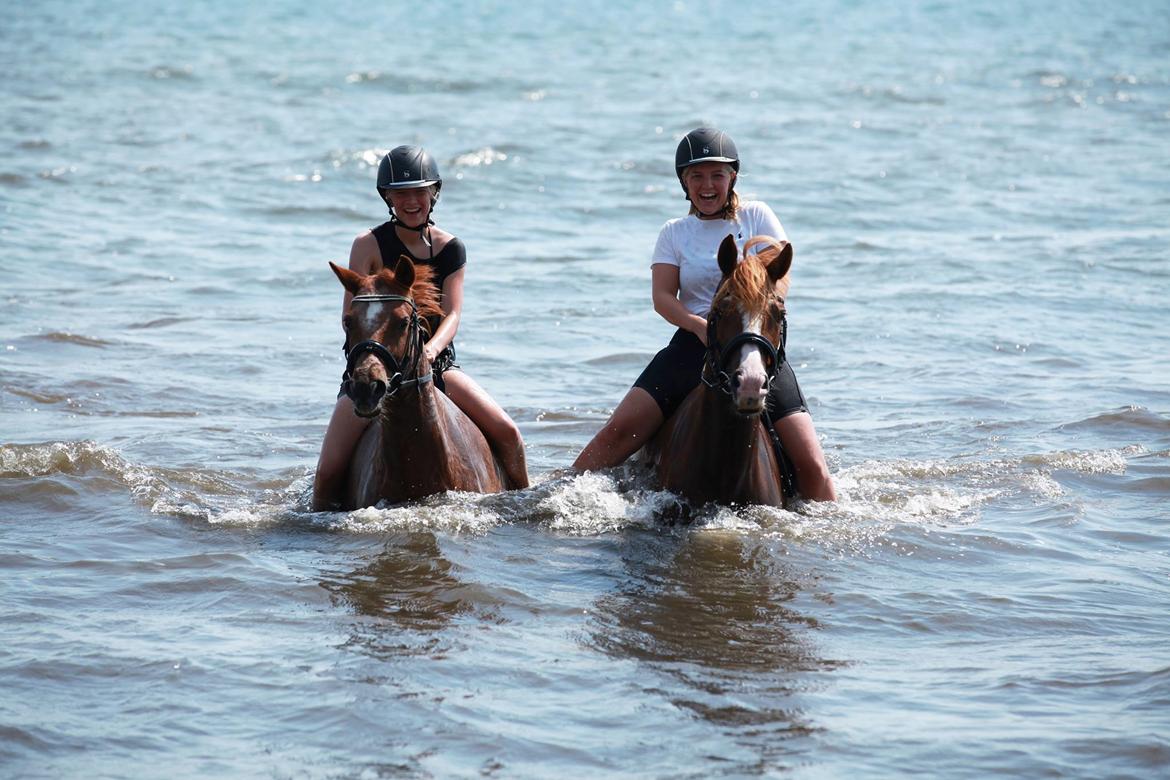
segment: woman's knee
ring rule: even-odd
[[[342,452],[343,448],[339,446],[335,440],[331,442],[327,440],[320,453],[317,465],[317,475],[327,476],[338,472],[344,467],[349,458],[349,453]]]
[[[338,401],[326,431],[319,456],[317,469],[318,473],[328,476],[342,472],[347,468],[355,446],[370,422],[353,414],[352,405],[347,399],[343,398]]]
[[[797,467],[810,473],[817,472],[827,475],[828,471],[818,438],[810,416],[802,411],[777,420],[774,426],[780,437],[786,451]]]
[[[790,453],[797,472],[810,481],[817,483],[829,482],[831,478],[829,470],[823,454],[819,449],[815,451],[806,450]]]
[[[508,414],[504,413],[492,418],[485,427],[490,438],[502,446],[509,447],[522,446],[522,437],[519,427]]]
[[[613,441],[623,441],[647,437],[655,432],[662,423],[664,419],[656,401],[645,391],[640,388],[633,388],[598,434]]]

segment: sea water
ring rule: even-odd
[[[8,6],[0,33],[0,769],[3,777],[340,777],[1157,776],[1170,766],[1170,366],[1170,69],[1170,8],[1164,3],[590,3],[195,3],[40,1]],[[659,226],[687,209],[671,163],[680,135],[702,123],[726,129],[744,158],[739,192],[771,204],[795,245],[788,348],[841,495],[837,504],[703,508],[688,527],[661,523],[676,497],[656,491],[634,467],[577,476],[566,469],[673,329],[651,310],[649,257]],[[459,361],[520,424],[534,486],[498,496],[444,494],[407,506],[311,513],[311,476],[342,368],[339,286],[325,263],[346,260],[353,237],[387,218],[373,187],[379,155],[402,142],[427,146],[445,175],[435,219],[469,247]]]

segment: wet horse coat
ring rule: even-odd
[[[344,320],[350,354],[345,387],[358,415],[375,418],[360,438],[350,463],[344,499],[346,509],[364,507],[383,501],[395,503],[421,498],[444,491],[499,492],[506,486],[504,472],[481,431],[432,381],[430,364],[422,348],[426,316],[442,315],[428,266],[415,266],[408,257],[401,257],[392,273],[388,268],[367,277],[329,263],[340,280],[354,296]]]
[[[782,488],[781,466],[769,432],[761,419],[768,383],[782,360],[783,301],[775,293],[777,282],[782,282],[792,262],[792,246],[769,239],[754,239],[745,246],[743,262],[737,262],[737,250],[730,235],[719,248],[719,263],[724,276],[712,303],[704,379],[687,397],[642,450],[641,458],[654,469],[660,486],[699,504],[709,502],[784,506],[787,498]],[[764,242],[772,245],[756,254],[747,254],[747,250]]]

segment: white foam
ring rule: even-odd
[[[555,480],[549,492],[537,503],[537,515],[545,518],[546,525],[553,530],[583,535],[593,535],[607,533],[632,525],[648,525],[667,502],[676,502],[675,497],[668,493],[642,490],[623,491],[612,474],[587,472]]]

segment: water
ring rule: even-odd
[[[800,5],[676,3],[480,5],[143,4],[117,0],[13,5],[0,28],[0,286],[0,774],[7,777],[774,776],[1158,776],[1170,765],[1170,536],[1169,304],[1170,13],[1164,3]],[[673,501],[629,470],[575,477],[564,471],[671,329],[650,310],[647,260],[661,222],[684,211],[670,163],[678,136],[703,121],[728,129],[746,160],[740,189],[772,204],[796,245],[789,352],[810,402],[842,499],[837,505],[705,510],[688,528],[656,522]],[[515,416],[527,440],[534,487],[512,495],[441,495],[413,506],[319,515],[307,511],[312,470],[340,371],[338,286],[325,261],[345,259],[352,236],[383,219],[372,187],[379,153],[404,141],[427,145],[447,176],[437,218],[469,245],[467,302],[459,342],[463,365]]]

